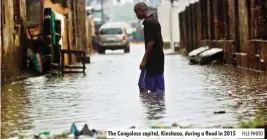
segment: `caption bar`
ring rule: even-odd
[[[173,138],[180,138],[178,139],[185,138],[201,138],[199,139],[208,138],[221,138],[219,139],[228,138],[226,139],[233,138],[245,138],[260,139],[264,138],[265,134],[264,129],[109,129],[107,132],[107,138],[135,138],[143,138],[141,139],[148,138],[168,138],[166,139]]]

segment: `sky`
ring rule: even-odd
[[[178,0],[175,5],[182,9],[184,9],[189,3],[193,3],[199,0]],[[120,5],[124,4],[128,2],[134,2],[134,0],[120,0],[121,2],[122,3],[118,3],[117,0],[109,0],[112,1],[113,5]],[[160,0],[163,1],[170,1],[168,0]],[[148,1],[150,0],[146,0]]]
[[[138,1],[140,0],[120,0],[121,2],[122,3],[118,3],[117,0],[108,0],[108,3],[106,3],[104,11],[109,15],[111,19],[116,20],[127,20],[131,21],[132,20],[136,20],[135,14],[134,13],[132,9],[133,5],[133,3],[131,2]],[[189,5],[189,2],[192,3],[198,0],[179,0],[179,1],[174,3],[175,6],[179,8],[179,11],[183,11],[185,8],[185,7]],[[160,0],[163,2],[169,2],[169,0]],[[156,1],[158,0],[153,0]],[[150,0],[147,0],[148,1]],[[123,11],[125,12],[122,12]]]

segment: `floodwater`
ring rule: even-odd
[[[2,87],[1,102],[1,117],[2,121],[1,130],[1,135],[3,139],[17,133],[28,135],[47,130],[55,133],[70,129],[72,123],[75,122],[80,129],[86,122],[90,128],[102,129],[113,128],[128,128],[133,125],[139,128],[147,128],[152,125],[157,123],[168,124],[170,125],[175,122],[182,126],[196,128],[207,128],[219,126],[235,126],[242,120],[252,119],[260,104],[264,103],[267,99],[267,76],[262,73],[258,73],[241,69],[236,69],[231,66],[206,66],[188,65],[188,58],[180,55],[169,54],[169,50],[166,51],[165,64],[165,85],[166,91],[164,96],[149,96],[139,95],[137,83],[140,72],[139,67],[139,63],[142,58],[144,51],[143,45],[131,45],[131,52],[125,55],[122,50],[114,51],[107,51],[105,55],[96,54],[91,57],[91,63],[86,66],[86,75],[80,74],[66,74],[63,76],[55,76],[49,75],[29,78],[24,80],[6,85]],[[224,111],[227,113],[221,114],[214,114],[215,111]],[[233,93],[232,97],[227,96],[228,91]]]

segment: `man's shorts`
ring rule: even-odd
[[[164,74],[162,73],[151,74],[146,72],[148,71],[142,70],[139,79],[139,84],[138,82],[139,88],[146,89],[152,92],[164,92],[165,90]]]

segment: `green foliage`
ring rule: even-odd
[[[261,127],[265,125],[264,123],[265,119],[266,115],[265,117],[264,107],[262,107],[259,112],[258,112],[253,120],[246,122],[240,122],[242,123],[238,126],[236,127],[239,128],[256,128]]]
[[[164,50],[165,49],[169,49],[171,46],[170,42],[164,42],[163,45]]]

